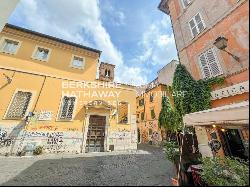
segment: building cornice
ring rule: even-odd
[[[51,36],[47,35],[37,32],[20,27],[14,25],[8,24],[6,24],[6,25],[2,32],[4,34],[8,34],[14,36],[16,36],[32,40],[38,42],[44,43],[58,47],[63,49],[66,50],[76,51],[83,54],[87,56],[96,57],[100,57],[101,53],[101,51],[94,49],[78,44],[68,41]]]

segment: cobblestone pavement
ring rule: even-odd
[[[36,185],[84,185],[93,186],[97,185],[122,186],[142,186],[144,185],[163,186],[171,185],[170,179],[174,174],[173,167],[171,163],[165,159],[165,156],[161,149],[153,146],[145,145],[138,145],[139,151],[136,153],[114,153],[109,155],[103,154],[96,156],[92,154],[83,156],[76,155],[74,156],[68,156],[61,158],[56,157],[51,158],[47,157],[13,158],[0,157],[0,185]]]

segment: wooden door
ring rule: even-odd
[[[86,152],[103,152],[104,150],[105,131],[106,118],[105,116],[91,115],[89,120],[89,124],[87,137],[86,148]]]

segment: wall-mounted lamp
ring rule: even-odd
[[[226,51],[226,48],[228,43],[228,39],[222,36],[219,36],[215,41],[213,44],[219,49],[224,51],[226,52],[231,56],[237,61],[240,62],[240,60],[238,56],[234,55],[228,51]]]
[[[216,125],[212,125],[213,128],[216,128]]]

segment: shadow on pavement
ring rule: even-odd
[[[26,185],[31,186],[46,185],[74,185],[95,186],[99,185],[104,186],[104,185],[113,186],[115,185],[120,186],[133,186],[131,185],[141,186],[145,185],[162,186],[171,185],[170,180],[174,173],[172,163],[166,160],[162,150],[154,147],[143,147],[143,150],[147,149],[153,154],[139,154],[107,156],[90,157],[70,158],[52,159],[40,160],[32,164],[31,166],[24,170],[18,175],[2,185],[5,186]]]

